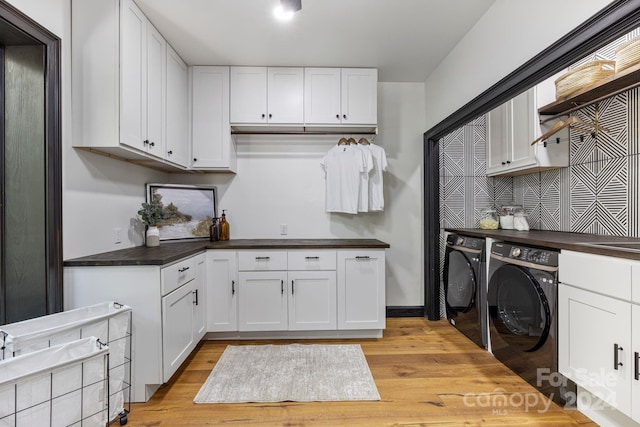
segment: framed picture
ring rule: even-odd
[[[147,202],[155,199],[161,202],[165,211],[165,217],[159,225],[160,240],[170,240],[201,239],[209,237],[209,230],[213,218],[217,217],[217,195],[215,186],[203,186],[168,184],[159,184],[151,183],[146,185],[146,198]]]

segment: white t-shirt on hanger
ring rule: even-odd
[[[344,213],[357,214],[358,210],[359,190],[361,179],[361,175],[365,170],[366,165],[363,151],[351,145],[334,145],[325,155],[321,163],[326,175],[325,206],[326,212],[339,212]]]
[[[382,147],[381,147],[372,143],[371,144],[362,146],[372,154],[374,164],[374,168],[369,177],[368,184],[368,205],[369,211],[384,211],[383,172],[386,172],[388,167],[386,153]]]
[[[360,181],[358,203],[358,212],[368,212],[370,203],[369,184],[370,186],[370,177],[375,165],[373,156],[371,150],[364,148],[368,146],[359,144],[352,146],[362,151],[363,156],[365,163],[365,168],[363,172],[360,176]]]

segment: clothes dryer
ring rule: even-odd
[[[554,401],[562,405],[575,403],[575,385],[558,373],[557,320],[557,294],[558,251],[500,242],[494,242],[491,247],[489,259],[488,307],[491,350],[494,356],[513,371]]]
[[[447,318],[451,324],[482,348],[487,348],[487,340],[488,334],[487,330],[485,264],[485,239],[454,234],[448,234],[446,242],[444,270],[443,276]]]

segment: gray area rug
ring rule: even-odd
[[[208,378],[194,399],[194,403],[232,403],[255,402],[306,401],[381,400],[360,345],[312,345],[290,344],[292,345],[227,346]]]

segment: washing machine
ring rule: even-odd
[[[449,234],[446,239],[445,258],[443,277],[446,309],[447,318],[451,324],[482,348],[487,348],[487,330],[485,264],[485,239],[455,234]]]
[[[489,336],[492,352],[496,358],[552,400],[561,405],[575,401],[575,385],[558,373],[557,322],[557,303],[558,287],[557,283],[558,251],[501,242],[494,242],[491,246],[488,264],[489,271],[488,292]]]

